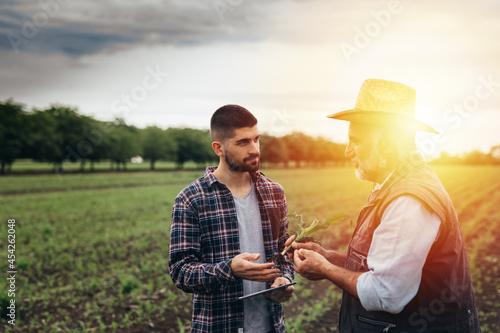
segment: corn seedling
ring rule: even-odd
[[[350,218],[347,214],[343,214],[336,216],[331,216],[321,220],[314,218],[310,225],[306,227],[302,215],[295,213],[286,216],[297,219],[297,230],[293,230],[290,232],[296,235],[296,239],[284,249],[281,254],[282,256],[286,254],[292,247],[293,242],[308,241],[315,241],[314,236],[318,234],[323,230],[327,229],[330,225],[339,223]]]

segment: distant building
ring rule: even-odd
[[[138,155],[131,158],[131,163],[138,164],[143,163],[143,158],[140,156]]]

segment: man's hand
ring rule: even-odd
[[[346,258],[346,254],[333,250],[327,250],[318,244],[313,242],[293,242],[294,238],[295,240],[295,234],[286,240],[285,247],[292,243],[293,241],[292,247],[295,251],[300,249],[304,249],[311,250],[318,253],[324,257],[332,264],[336,265],[340,267],[344,267]],[[294,260],[294,256],[292,251],[287,253],[290,260]]]
[[[276,302],[283,302],[287,301],[293,296],[294,286],[289,286],[284,289],[278,290],[273,292],[267,293],[264,296]],[[283,285],[291,283],[287,278],[282,277],[278,277],[271,286],[271,288],[274,288]]]
[[[273,263],[266,263],[260,264],[251,262],[259,259],[261,254],[255,253],[243,253],[234,257],[231,262],[231,267],[233,275],[240,278],[245,279],[262,282],[272,281],[276,278],[280,276],[280,269],[272,269],[276,265]]]
[[[312,280],[318,280],[326,278],[322,270],[332,264],[320,254],[312,250],[302,248],[295,250],[294,255],[295,270],[302,276],[307,279]]]
[[[322,255],[323,256],[325,256],[327,252],[323,247],[318,244],[314,242],[308,241],[310,242],[295,242],[291,245],[294,250],[303,249],[301,248],[306,249],[314,251]],[[293,235],[286,240],[285,247],[286,247],[293,242],[297,235]],[[287,254],[290,260],[293,260],[293,256],[294,256],[292,251],[291,251],[287,253]]]

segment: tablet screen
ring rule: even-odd
[[[298,282],[294,281],[291,283],[287,284],[278,286],[274,288],[270,288],[257,292],[243,296],[238,298],[238,300],[242,300],[248,298],[263,294],[276,291],[287,287],[293,285],[294,285]]]

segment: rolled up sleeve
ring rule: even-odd
[[[422,269],[428,254],[438,234],[441,222],[438,216],[430,211],[416,198],[408,194],[397,198],[387,207],[382,217],[381,222],[375,231],[367,258],[368,271],[359,277],[357,283],[357,292],[362,305],[367,311],[384,311],[392,313],[399,313],[408,304],[418,291],[422,275]]]

